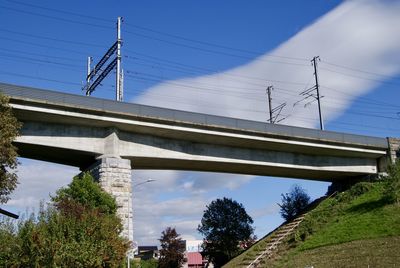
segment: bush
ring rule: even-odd
[[[297,185],[293,185],[292,190],[289,192],[291,193],[281,194],[282,200],[282,204],[278,204],[280,207],[280,213],[283,218],[287,221],[292,219],[295,217],[305,209],[310,202],[310,198],[306,193],[304,189]]]
[[[390,166],[388,172],[388,176],[386,180],[385,191],[385,193],[390,202],[396,203],[396,204],[400,205],[400,160],[398,160],[394,165]]]
[[[119,267],[123,264],[129,244],[127,240],[121,237],[122,224],[109,205],[115,203],[112,197],[97,188],[98,186],[87,173],[84,180],[75,177],[69,188],[68,187],[59,191],[57,196],[52,198],[57,202],[46,209],[41,208],[37,216],[33,215],[28,220],[20,220],[17,225],[4,221],[0,223],[0,267]],[[78,195],[73,189],[77,189],[79,193],[87,193],[86,197]],[[110,198],[114,202],[109,202]],[[89,193],[92,189],[96,190]]]

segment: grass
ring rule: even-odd
[[[334,245],[326,246],[304,251],[299,254],[288,254],[288,256],[272,266],[267,267],[283,267],[287,268],[294,267],[309,267],[320,268],[318,267],[334,268],[347,267],[345,268],[355,267],[397,267],[400,263],[400,254],[399,249],[400,239],[399,235],[394,237],[388,237],[353,241]]]
[[[294,234],[278,247],[276,254],[272,259],[264,261],[259,267],[366,267],[395,267],[400,264],[400,208],[399,199],[400,163],[390,178],[383,181],[373,182],[362,182],[355,185],[348,190],[323,201],[313,210],[309,212]],[[267,236],[254,246],[228,263],[225,267],[240,267],[244,260],[254,258],[261,247],[269,240],[271,236]]]
[[[310,213],[300,227],[297,236],[309,236],[299,245],[298,250],[304,250],[329,245],[342,243],[362,239],[368,239],[389,236],[400,236],[400,206],[391,202],[384,196],[385,190],[385,183],[380,182],[374,183],[362,183],[370,188],[367,192],[355,197],[351,189],[347,192],[342,193],[335,198],[322,203],[319,207]]]

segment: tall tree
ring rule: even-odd
[[[280,213],[282,217],[286,220],[290,220],[292,219],[301,212],[305,209],[310,202],[310,198],[303,188],[302,188],[298,185],[294,185],[289,193],[283,194],[281,194],[282,199],[281,204],[277,204],[280,206]]]
[[[248,215],[243,205],[231,199],[225,198],[221,199],[216,199],[210,203],[204,213],[201,223],[198,227],[198,231],[204,236],[203,253],[214,265],[216,267],[220,267],[241,252],[241,248],[240,245],[252,240],[252,235],[254,230],[251,225],[253,222],[252,218]]]
[[[14,116],[11,108],[8,103],[9,99],[5,96],[0,94],[0,163],[0,203],[4,203],[8,201],[10,193],[16,188],[17,182],[17,177],[16,170],[18,165],[17,156],[17,152],[16,148],[12,143],[19,134],[19,132],[21,125]]]
[[[180,235],[176,232],[175,228],[167,227],[162,233],[161,237],[159,240],[161,244],[160,256],[159,263],[159,268],[176,268],[181,267],[184,261],[184,253],[185,249],[183,241],[180,237]]]

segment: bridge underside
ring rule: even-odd
[[[244,143],[239,139],[234,140],[218,141],[218,137],[208,137],[213,143],[194,142],[191,136],[175,138],[164,131],[161,135],[156,136],[154,130],[149,129],[148,133],[122,131],[115,127],[99,127],[87,125],[70,125],[51,122],[23,121],[22,135],[16,141],[20,156],[29,158],[75,166],[83,170],[101,157],[111,157],[127,159],[131,161],[132,169],[163,169],[220,172],[255,175],[299,178],[331,181],[377,173],[377,152],[369,152],[371,158],[362,157],[363,152],[347,150],[341,156],[338,152],[332,153],[333,148],[309,148],[302,153],[296,146],[291,152],[281,144],[281,151],[277,150],[278,146],[272,142],[248,141]],[[301,150],[305,145],[301,144]]]

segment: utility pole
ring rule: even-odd
[[[87,71],[86,86],[88,89],[90,86],[90,76],[89,76],[91,72],[91,69],[92,57],[89,56],[87,60]],[[86,93],[87,97],[88,96],[90,95],[88,91]]]
[[[97,64],[91,69],[92,58],[90,56],[88,59],[88,68],[86,80],[86,86],[81,89],[85,90],[87,96],[90,96],[91,94],[107,75],[116,67],[116,101],[123,101],[123,77],[121,65],[121,48],[122,44],[121,33],[121,24],[123,20],[122,17],[118,17],[117,22],[117,40],[108,50],[103,56]],[[108,61],[109,63],[103,70],[103,67]],[[115,54],[114,59],[112,56]]]
[[[272,108],[272,99],[271,95],[272,95],[273,86],[272,85],[267,87],[266,92],[268,96],[269,110],[270,119],[269,117],[269,123],[273,124],[277,122],[278,123],[287,118],[287,116],[284,117],[278,120],[279,117],[281,112],[286,105],[286,103],[283,103],[274,108]],[[274,113],[277,113],[277,115],[274,115]]]
[[[320,129],[323,130],[324,130],[323,117],[322,118],[321,103],[321,99],[319,89],[318,77],[317,70],[317,59],[320,60],[318,55],[311,60],[312,64],[314,67],[315,84],[315,88],[317,93],[318,109],[319,111]]]
[[[121,22],[122,18],[118,16],[117,21],[117,47],[116,54],[117,58],[116,73],[116,100],[118,101],[122,101],[122,94],[123,96],[122,87],[123,87],[121,83],[121,57]]]
[[[272,106],[271,101],[272,103],[271,95],[271,91],[273,88],[272,84],[271,86],[268,86],[267,89],[268,100],[269,106],[269,111],[270,117],[269,122],[272,123]]]
[[[316,100],[317,100],[318,104],[319,115],[320,127],[321,130],[324,130],[323,117],[322,118],[321,103],[321,98],[323,98],[324,97],[320,95],[317,68],[317,60],[320,60],[319,56],[315,56],[311,61],[312,64],[314,68],[315,84],[315,85],[301,92],[299,95],[303,96],[303,99],[299,100],[292,105],[295,106],[299,103],[310,98],[314,99],[310,101],[303,106],[305,107],[309,105]]]

